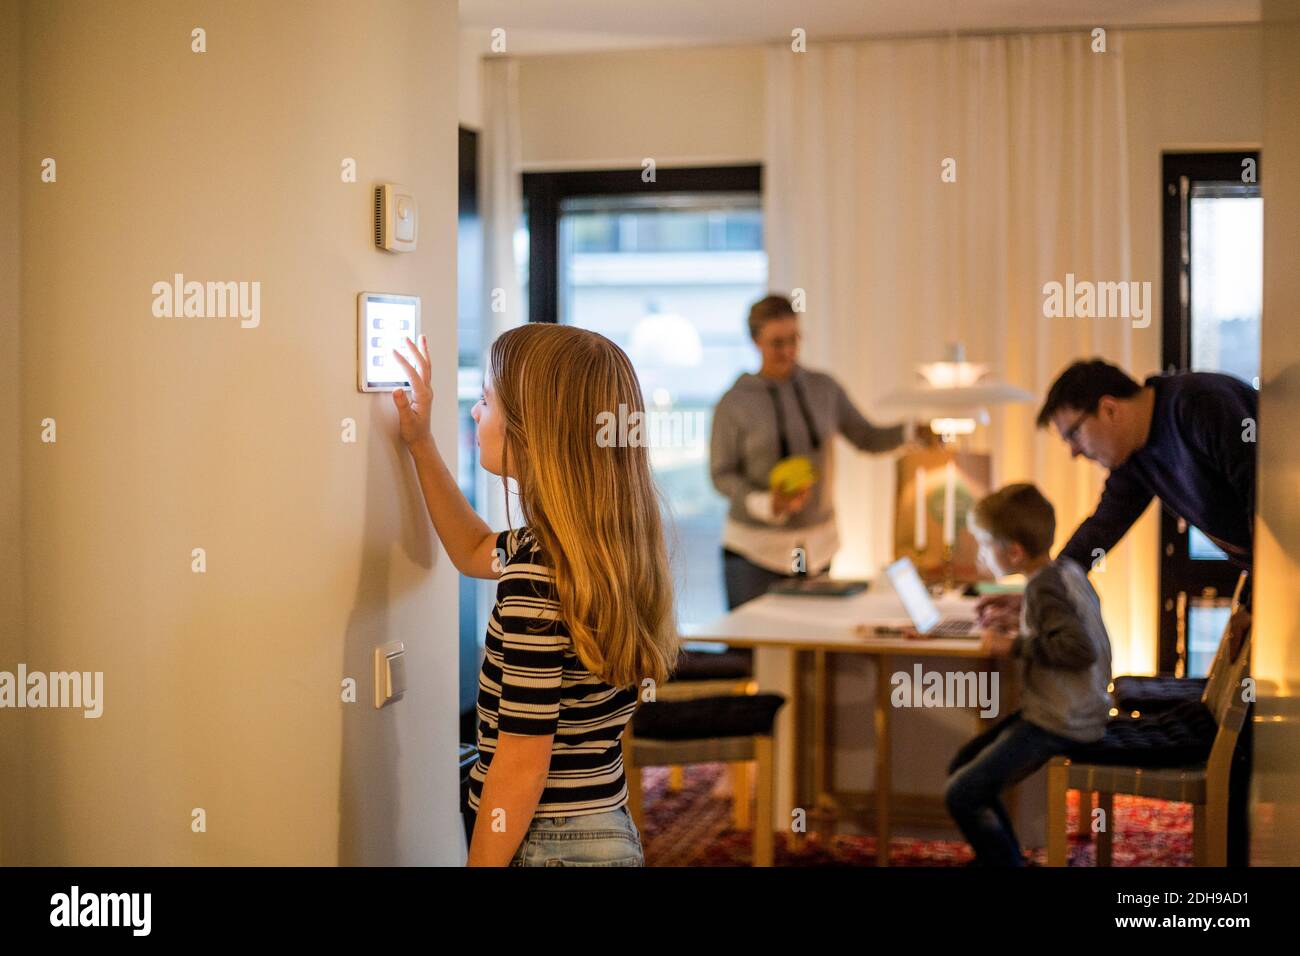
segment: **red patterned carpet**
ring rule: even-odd
[[[751,862],[751,833],[731,828],[731,804],[726,792],[730,778],[722,764],[702,764],[685,767],[685,786],[677,792],[667,790],[668,768],[644,769],[645,821],[642,836],[648,866],[748,866]],[[1114,866],[1190,866],[1192,857],[1192,813],[1189,805],[1142,798],[1117,796],[1115,802]],[[825,841],[813,833],[777,835],[776,866],[815,867],[875,866],[875,837],[839,835]],[[959,840],[925,840],[897,837],[890,844],[891,866],[960,866],[972,857],[968,845]],[[1095,863],[1094,845],[1074,836],[1078,799],[1072,791],[1069,806],[1071,840],[1070,866],[1089,866]],[[1039,849],[1032,854],[1038,863],[1044,862],[1045,850]]]

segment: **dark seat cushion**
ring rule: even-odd
[[[1165,768],[1197,765],[1207,761],[1217,728],[1213,715],[1199,700],[1177,703],[1167,710],[1134,718],[1121,715],[1108,722],[1105,736],[1096,743],[1076,745],[1067,754],[1073,761],[1114,766]]]
[[[753,695],[730,695],[678,701],[663,701],[640,705],[633,718],[633,732],[636,737],[659,740],[693,740],[723,737],[770,735],[776,714],[785,701],[783,695],[766,693]]]
[[[752,651],[748,649],[730,648],[722,652],[700,651],[684,651],[679,655],[677,666],[672,675],[673,681],[744,679],[752,676]]]
[[[1187,678],[1140,676],[1122,676],[1115,679],[1113,695],[1118,709],[1124,714],[1137,710],[1144,715],[1166,710],[1177,704],[1200,699],[1206,684],[1205,678]]]

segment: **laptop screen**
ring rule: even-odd
[[[941,615],[910,558],[904,557],[886,567],[887,576],[919,633],[926,634],[940,622]]]

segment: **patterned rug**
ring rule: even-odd
[[[734,830],[731,825],[730,776],[723,764],[699,764],[686,767],[684,785],[678,792],[667,789],[669,768],[648,768],[643,771],[645,822],[642,834],[647,866],[747,866],[751,865],[751,832]],[[1114,866],[1190,866],[1192,861],[1192,814],[1190,805],[1136,797],[1115,796]],[[836,836],[824,841],[815,833],[776,835],[776,865],[800,867],[875,866],[875,839],[870,836]],[[958,866],[971,859],[970,847],[961,840],[927,840],[899,837],[890,840],[890,864],[898,866]],[[1074,835],[1078,809],[1078,793],[1069,793],[1070,866],[1095,865],[1095,845]],[[1032,861],[1045,863],[1045,849],[1031,850]]]

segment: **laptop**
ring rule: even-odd
[[[884,572],[904,606],[918,633],[932,637],[965,638],[978,638],[980,634],[977,621],[974,616],[967,618],[944,618],[939,610],[910,558],[904,557],[887,566]]]

